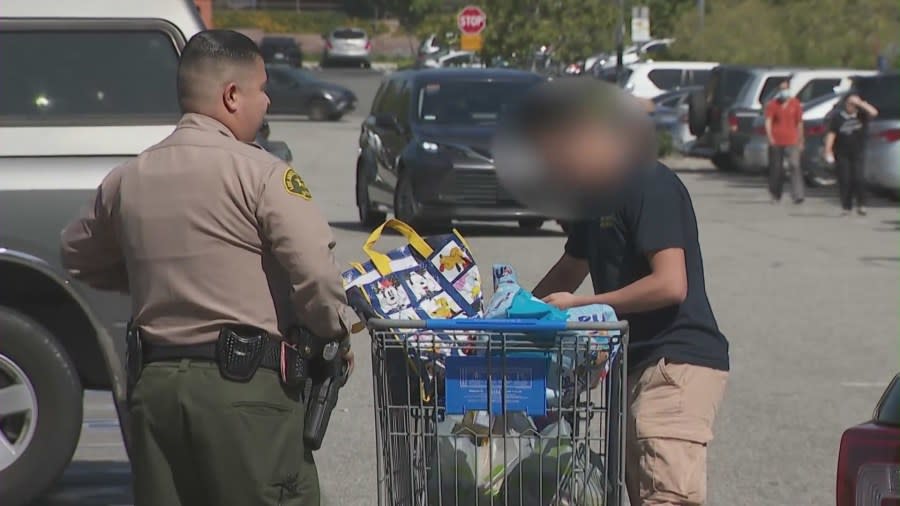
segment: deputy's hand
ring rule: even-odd
[[[562,310],[581,305],[578,297],[571,293],[565,292],[556,292],[545,297],[541,300]]]
[[[355,357],[352,349],[348,349],[340,356],[347,364],[348,369],[347,374],[348,379],[352,373],[354,369],[355,363]]]

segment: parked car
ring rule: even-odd
[[[653,98],[654,110],[651,115],[658,129],[667,131],[671,137],[674,149],[683,154],[690,154],[695,139],[688,126],[688,99],[693,91],[702,90],[703,86],[689,86],[684,88],[659,95]]]
[[[322,66],[344,63],[356,64],[368,69],[371,65],[370,56],[372,44],[366,32],[358,28],[338,28],[323,36],[325,40],[325,46],[323,50],[322,61]]]
[[[271,132],[268,120],[264,120],[263,124],[256,138],[255,142],[272,154],[288,163],[293,161],[292,153],[288,145],[284,141],[270,140],[270,134]]]
[[[738,65],[721,65],[713,69],[705,90],[693,93],[689,101],[689,123],[691,132],[698,138],[695,147],[695,153],[710,157],[714,165],[721,170],[735,170],[743,153],[744,144],[750,137],[733,139],[731,135],[739,130],[750,133],[753,120],[762,109],[763,99],[782,82],[799,69],[783,67],[758,67]]]
[[[807,184],[814,186],[823,186],[835,183],[835,177],[832,166],[825,161],[823,156],[824,140],[827,130],[830,114],[842,98],[843,93],[833,92],[803,103],[804,148],[801,154],[801,167],[804,173]],[[744,152],[739,164],[739,169],[750,172],[766,172],[768,168],[768,153],[769,147],[768,140],[765,130],[765,116],[760,113],[755,118],[751,129],[752,133],[744,148]]]
[[[629,66],[628,76],[624,83],[623,88],[635,96],[642,98],[653,98],[663,93],[688,86],[705,85],[709,78],[710,72],[719,64],[711,62],[652,61],[636,63]]]
[[[59,259],[60,230],[88,204],[102,178],[111,170],[171,133],[181,116],[175,86],[178,57],[187,40],[204,27],[192,4],[181,0],[156,0],[152,2],[124,2],[117,0],[86,0],[75,2],[40,0],[4,0],[0,15],[0,279],[0,505],[25,505],[46,491],[68,465],[82,431],[83,388],[112,391],[127,449],[128,412],[125,405],[124,330],[131,312],[129,297],[94,290],[69,278]]]
[[[307,70],[281,65],[268,65],[266,69],[268,74],[267,92],[271,101],[269,114],[283,114],[306,115],[314,121],[337,120],[356,108],[357,96],[350,90],[339,85],[323,81]]]
[[[361,126],[356,174],[356,199],[360,222],[369,227],[381,223],[389,210],[399,219],[431,228],[446,225],[452,220],[516,221],[525,229],[538,229],[545,219],[520,206],[498,183],[491,148],[491,138],[500,119],[514,101],[543,79],[535,73],[506,69],[429,69],[394,73],[385,78],[378,90],[369,115]]]
[[[275,63],[291,65],[297,67],[301,67],[303,60],[302,50],[296,39],[289,37],[282,37],[264,36],[260,42],[260,50],[262,53],[264,62],[268,64]]]
[[[831,95],[842,90],[846,91],[851,85],[853,77],[858,76],[875,75],[878,71],[854,69],[824,69],[800,70],[792,74],[788,92],[802,103],[806,103],[823,96]],[[763,99],[764,104],[773,99],[777,90],[773,88]]]
[[[892,73],[858,77],[853,79],[852,89],[878,109],[880,114],[869,123],[865,157],[866,178],[869,183],[898,195],[900,191],[900,93],[900,74]]]
[[[900,375],[896,375],[892,380],[876,405],[872,417],[869,421],[850,428],[844,431],[841,437],[837,461],[836,484],[836,506],[888,506],[900,503],[900,414]]]
[[[630,65],[638,62],[644,59],[653,57],[664,53],[674,43],[675,39],[666,38],[664,39],[655,39],[642,44],[626,47],[623,52],[623,65]],[[603,69],[617,66],[617,51],[610,51],[595,55],[586,59],[585,64],[585,72],[590,71],[596,78]]]

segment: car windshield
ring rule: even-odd
[[[339,29],[332,32],[332,37],[336,39],[362,39],[366,38],[366,34],[363,30],[349,29]]]
[[[0,31],[0,121],[6,124],[36,122],[67,125],[176,122],[180,115],[175,85],[178,57],[170,34],[150,29],[142,31],[97,30],[93,31],[71,30]]]
[[[808,110],[812,108],[820,105],[827,102],[834,100],[841,95],[835,93],[830,93],[812,99],[802,103],[802,107],[804,111]]]
[[[496,81],[451,81],[424,83],[418,90],[417,116],[420,121],[427,124],[443,124],[466,125],[495,124],[526,91],[539,81],[534,80]]]
[[[859,79],[855,84],[856,90],[863,99],[871,103],[879,112],[879,119],[900,119],[900,92],[900,75],[888,75],[876,77]]]

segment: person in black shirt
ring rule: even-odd
[[[855,94],[849,94],[844,101],[844,106],[832,115],[825,141],[825,159],[830,163],[835,163],[838,179],[840,199],[844,215],[849,215],[855,197],[858,214],[865,215],[864,151],[869,121],[879,114],[876,108]]]
[[[577,187],[597,189],[598,199],[605,202],[593,208],[593,214],[571,224],[564,253],[532,292],[560,309],[591,304],[608,304],[630,323],[628,374],[629,401],[626,437],[626,481],[631,505],[697,505],[705,503],[707,445],[711,440],[714,417],[724,393],[730,363],[727,340],[720,331],[707,298],[696,220],[689,193],[675,173],[661,163],[643,163],[636,168],[608,161],[611,146],[626,146],[629,135],[620,135],[615,124],[593,119],[588,109],[578,105],[588,101],[577,95],[533,106],[545,114],[526,128],[528,141],[553,176]],[[593,282],[594,295],[573,295],[589,273]]]

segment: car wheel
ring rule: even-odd
[[[371,67],[371,62],[367,61],[363,61],[361,65],[363,69],[370,69]]]
[[[369,192],[367,182],[363,171],[362,162],[359,162],[356,179],[356,201],[358,209],[359,220],[362,225],[368,228],[373,228],[383,223],[386,219],[386,213],[380,211],[374,207],[370,200]]]
[[[545,220],[534,218],[529,219],[520,219],[518,222],[520,228],[525,231],[533,232],[539,230],[543,225]]]
[[[309,118],[314,121],[326,121],[330,116],[329,106],[328,102],[323,99],[314,99],[309,106]]]
[[[711,159],[714,166],[721,171],[726,172],[731,172],[736,171],[737,165],[729,153],[716,153]]]
[[[411,224],[418,219],[419,209],[419,205],[416,200],[411,177],[402,172],[394,193],[394,215],[399,220]]]
[[[8,308],[0,307],[0,408],[0,504],[10,506],[28,503],[45,490],[58,478],[70,461],[77,445],[82,423],[82,389],[77,373],[66,352],[49,331],[27,316]]]
[[[421,233],[439,233],[449,231],[452,225],[451,220],[424,220],[420,215],[421,211],[421,207],[415,197],[412,181],[412,179],[402,172],[394,195],[394,215],[397,219],[413,226]]]

